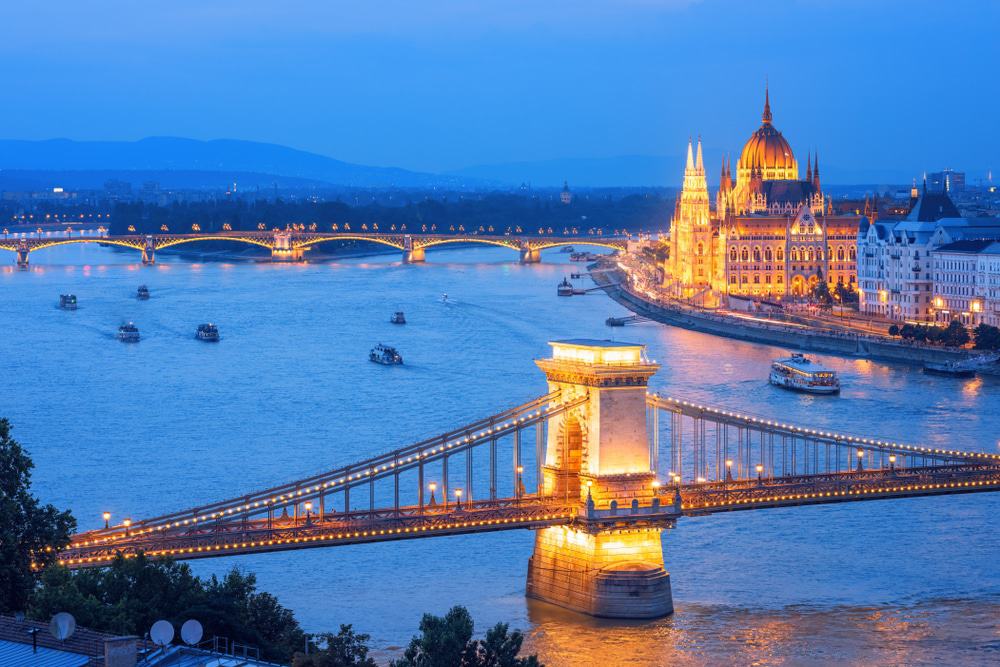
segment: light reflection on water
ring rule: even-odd
[[[401,266],[394,255],[313,265],[184,263],[163,254],[154,268],[139,266],[134,255],[71,245],[32,254],[32,271],[0,270],[0,318],[9,333],[0,340],[1,408],[36,461],[36,490],[48,501],[71,507],[84,528],[98,526],[101,510],[136,517],[188,506],[305,475],[414,441],[544,393],[544,381],[531,359],[548,353],[545,340],[563,337],[611,337],[645,343],[663,367],[652,386],[667,393],[786,421],[935,447],[999,450],[1000,410],[996,377],[966,381],[926,376],[914,368],[817,355],[844,377],[840,398],[801,396],[767,386],[768,362],[786,351],[651,324],[608,330],[603,319],[626,312],[601,294],[559,299],[554,285],[571,270],[560,253],[546,254],[546,264],[520,267],[511,251],[481,248],[430,252],[426,266]],[[454,603],[467,604],[482,629],[501,620],[528,631],[530,645],[551,664],[855,664],[984,663],[1000,652],[1000,572],[996,526],[1000,493],[744,513],[685,520],[663,537],[677,611],[673,618],[647,623],[595,621],[523,599],[524,579],[533,534],[523,531],[194,562],[198,573],[221,572],[235,563],[257,572],[262,588],[276,593],[312,631],[351,622],[383,648],[405,644],[425,610],[442,613]],[[403,368],[372,368],[366,351],[379,341],[398,345],[408,362]],[[142,343],[126,347],[114,341],[114,329],[127,318],[142,329]],[[218,322],[224,341],[214,347],[193,340],[194,327],[204,321]],[[63,292],[76,292],[81,309],[62,313],[54,305]],[[402,308],[409,322],[403,329],[387,324],[390,312]],[[140,303],[133,296],[140,281],[149,285],[154,298]]]

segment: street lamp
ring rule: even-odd
[[[435,492],[437,488],[437,484],[435,482],[431,482],[428,486],[431,493],[429,505],[430,507],[436,506]]]
[[[524,469],[523,466],[518,465],[516,469],[517,476],[515,494],[518,501],[524,493],[524,487],[522,477]]]
[[[127,518],[123,520],[123,525],[125,529],[125,536],[128,537],[129,535],[129,528],[131,525],[131,519]]]
[[[762,474],[764,467],[762,464],[758,463],[755,467],[758,477],[758,484],[761,485],[763,484],[762,478]]]
[[[107,511],[105,511],[102,515],[103,518],[105,523],[105,529],[106,529],[110,528],[109,523],[111,517],[111,513]]]
[[[857,451],[858,462],[857,465],[857,471],[864,471],[863,464],[864,454],[865,456],[864,450],[859,448]]]
[[[313,506],[312,502],[308,501],[304,503],[304,508],[306,511],[306,526],[311,526],[311,511]]]
[[[732,470],[733,462],[730,458],[725,461],[726,471],[726,481],[729,482],[733,481],[732,474]]]
[[[456,497],[456,510],[461,510],[462,508],[461,502],[462,490],[461,488],[457,488],[454,492]]]
[[[890,470],[894,471],[895,468],[896,456],[895,454],[891,454],[889,457],[890,466]]]

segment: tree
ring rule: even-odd
[[[367,643],[370,639],[369,635],[354,633],[351,625],[341,625],[338,634],[325,633],[318,636],[317,649],[308,655],[296,652],[292,662],[292,667],[377,667],[377,663],[368,656],[369,649]]]
[[[491,629],[483,640],[472,641],[473,622],[467,610],[461,606],[454,606],[443,618],[425,613],[420,624],[421,635],[413,637],[402,658],[391,663],[392,667],[543,667],[535,655],[522,658],[517,657],[523,642],[523,635],[517,631],[509,633],[507,624],[498,624]]]
[[[1000,328],[982,323],[975,328],[974,332],[975,348],[982,350],[996,350],[1000,349]]]
[[[959,320],[952,320],[947,327],[940,334],[939,339],[944,345],[954,347],[960,347],[966,345],[970,340],[969,333]]]
[[[214,576],[206,581],[196,577],[187,565],[165,559],[151,560],[140,554],[133,558],[117,557],[109,567],[71,572],[56,565],[47,569],[42,578],[42,584],[32,599],[28,612],[31,617],[42,620],[59,611],[69,611],[81,626],[110,633],[144,635],[156,620],[165,619],[178,626],[190,617],[200,621],[207,636],[221,636],[242,644],[257,646],[266,659],[287,661],[304,645],[305,635],[291,611],[283,607],[272,594],[257,591],[255,576],[233,569],[221,580]]]
[[[828,285],[823,276],[822,270],[818,270],[816,274],[817,281],[813,286],[811,290],[811,296],[813,300],[823,306],[828,306],[832,305],[833,299]]]
[[[889,326],[888,331],[889,336],[895,337],[900,335],[900,328],[897,324],[893,324]]]
[[[54,562],[58,551],[67,545],[77,524],[69,511],[60,511],[51,505],[43,505],[30,491],[33,463],[17,441],[10,437],[11,426],[8,419],[0,419],[0,613],[22,611],[26,609],[30,597],[37,584],[41,570]]]

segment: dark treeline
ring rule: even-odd
[[[657,194],[637,194],[615,199],[608,197],[576,197],[569,205],[556,200],[505,194],[491,194],[473,198],[426,199],[395,206],[372,203],[351,205],[342,201],[292,202],[281,200],[221,201],[160,205],[138,202],[117,204],[113,212],[110,230],[113,234],[170,232],[175,233],[238,231],[281,228],[293,225],[316,231],[344,230],[346,225],[353,231],[390,231],[433,232],[459,231],[502,234],[506,232],[538,233],[539,228],[557,234],[574,230],[581,235],[600,229],[606,234],[619,230],[635,231],[664,228],[668,225],[673,205],[673,199]]]

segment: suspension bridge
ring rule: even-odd
[[[390,247],[400,251],[403,261],[409,263],[424,262],[426,249],[453,244],[478,244],[509,248],[518,252],[521,263],[536,263],[541,261],[540,252],[548,248],[579,244],[600,246],[614,250],[625,250],[628,238],[624,236],[606,236],[601,233],[584,235],[568,234],[561,235],[455,233],[416,234],[370,231],[352,232],[349,228],[327,232],[296,230],[275,230],[140,234],[111,235],[101,230],[85,232],[64,232],[44,235],[39,231],[35,236],[25,233],[11,235],[7,232],[0,241],[0,250],[13,251],[18,267],[25,269],[29,266],[31,253],[42,249],[73,244],[94,243],[131,249],[141,253],[142,264],[154,264],[157,251],[186,244],[211,241],[253,245],[269,250],[273,261],[302,261],[309,249],[322,243],[350,241],[366,242]]]
[[[535,549],[528,566],[527,595],[582,612],[605,617],[648,618],[673,612],[670,578],[664,567],[661,533],[686,517],[727,512],[993,491],[1000,490],[1000,456],[990,453],[933,448],[797,425],[648,391],[648,380],[660,366],[646,359],[643,346],[591,339],[552,342],[552,357],[535,361],[549,381],[546,395],[423,441],[306,478],[194,508],[79,533],[59,556],[59,563],[73,569],[106,565],[118,556],[146,555],[191,559],[517,529],[536,530]]]

